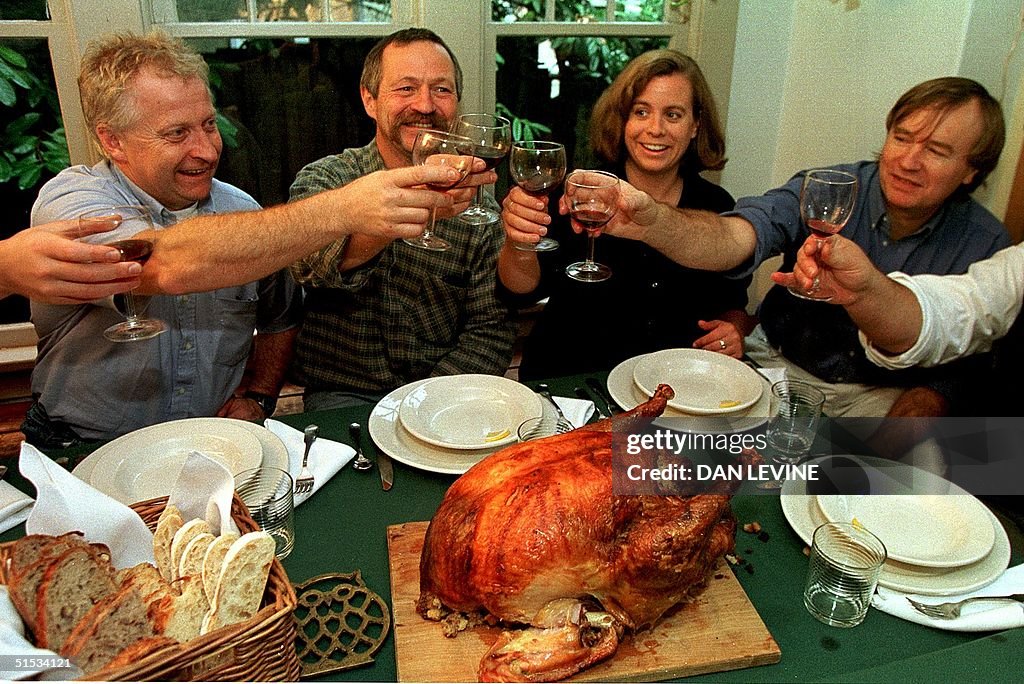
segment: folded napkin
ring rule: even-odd
[[[216,535],[226,532],[239,532],[231,516],[231,507],[234,491],[234,478],[231,472],[220,463],[199,452],[193,451],[186,459],[168,497],[168,505],[175,505],[180,510],[183,520],[188,521],[197,518],[204,518],[211,527],[211,532]]]
[[[0,533],[5,532],[26,520],[30,514],[33,499],[6,482],[0,480]]]
[[[342,443],[318,437],[310,451],[308,466],[314,477],[314,488],[309,493],[296,495],[294,503],[296,507],[315,494],[324,484],[341,470],[355,455],[354,449]],[[289,473],[295,478],[299,477],[305,447],[303,432],[274,419],[267,419],[264,426],[280,438],[288,451],[289,459]]]
[[[595,411],[595,406],[593,401],[565,397],[555,396],[553,399],[570,423],[575,427],[580,427],[587,423]]]
[[[925,603],[933,604],[958,601],[965,598],[980,596],[1001,596],[1024,593],[1024,565],[1018,565],[1005,571],[992,583],[970,593],[950,596],[933,596],[906,594],[879,586],[871,604],[879,610],[909,621],[943,630],[971,632],[1002,630],[1024,626],[1024,605],[1004,604],[980,602],[963,607],[960,618],[948,620],[930,618],[916,611],[906,599],[910,598]]]
[[[772,385],[778,382],[785,380],[787,376],[785,367],[760,367],[755,370]]]

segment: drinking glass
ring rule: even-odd
[[[616,212],[619,198],[619,179],[613,174],[601,171],[587,170],[577,170],[570,174],[566,180],[565,194],[568,201],[571,220],[586,230],[588,237],[588,250],[584,260],[573,263],[566,267],[566,273],[570,278],[584,282],[601,282],[611,277],[612,272],[609,267],[594,261],[596,231],[609,222]]]
[[[538,197],[545,196],[554,188],[561,184],[565,176],[567,163],[563,144],[545,141],[522,141],[513,144],[510,154],[510,173],[517,185],[529,194]],[[558,248],[558,242],[550,237],[542,237],[538,243],[514,243],[514,248],[526,251],[551,251]]]
[[[803,456],[808,453],[813,443],[825,398],[821,391],[809,383],[792,380],[783,380],[772,385],[773,401],[777,402],[777,409],[767,428],[767,442],[777,459],[784,463],[795,463]]]
[[[846,172],[827,169],[809,170],[805,176],[800,198],[800,208],[801,218],[815,237],[819,250],[824,243],[843,228],[851,216],[856,200],[858,183],[856,177]],[[822,288],[817,277],[810,287],[805,290],[795,287],[788,288],[791,293],[801,298],[818,301],[830,301],[834,295],[830,288]]]
[[[285,470],[274,467],[258,467],[240,472],[234,478],[235,490],[257,524],[275,540],[275,556],[279,559],[285,559],[294,547],[294,485],[292,476]]]
[[[136,234],[154,229],[152,218],[147,208],[140,206],[126,205],[100,208],[81,214],[78,219],[82,232],[87,235],[93,232],[87,224],[116,222],[117,227],[113,233],[101,233],[97,236],[99,243],[115,247],[121,253],[121,261],[134,261],[144,264],[153,251],[153,240],[138,238]],[[127,320],[107,328],[103,334],[106,339],[116,342],[130,342],[151,339],[166,331],[167,327],[163,321],[144,317],[144,312],[149,300],[148,296],[139,300],[131,290],[113,297],[114,307]]]
[[[506,118],[490,114],[474,113],[461,115],[456,125],[454,132],[471,140],[474,146],[472,154],[486,163],[487,171],[495,168],[508,154],[511,143],[511,124]],[[482,225],[496,222],[501,217],[498,213],[482,205],[483,187],[478,185],[474,203],[457,217],[463,221],[472,225]]]
[[[887,551],[883,542],[858,523],[827,523],[816,528],[813,534],[810,559],[804,593],[804,605],[811,615],[828,625],[848,628],[860,624],[865,618],[883,565],[887,557]]]
[[[419,132],[415,141],[412,154],[414,163],[418,165],[444,165],[459,171],[458,179],[446,184],[429,184],[430,189],[445,191],[458,185],[469,175],[473,161],[473,143],[467,138],[448,132],[432,130],[424,130]],[[430,224],[417,238],[407,238],[403,241],[413,246],[434,251],[447,251],[451,245],[446,241],[432,234],[436,221],[436,207],[432,210]]]

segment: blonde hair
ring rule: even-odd
[[[595,105],[590,121],[590,139],[592,150],[606,163],[620,165],[626,157],[623,134],[634,101],[655,77],[681,74],[691,83],[693,116],[698,123],[697,135],[690,144],[680,164],[680,174],[686,171],[719,170],[726,164],[724,134],[713,95],[701,70],[693,59],[676,50],[660,49],[646,52],[632,59],[602,94]]]
[[[182,41],[161,31],[153,31],[143,36],[127,33],[114,34],[89,44],[83,57],[78,81],[83,113],[94,142],[103,153],[96,130],[99,125],[105,125],[116,131],[122,131],[132,126],[141,116],[132,93],[133,81],[143,69],[150,68],[165,77],[177,77],[183,79],[199,78],[209,90],[208,67],[202,57]]]

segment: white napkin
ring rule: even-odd
[[[199,452],[193,451],[186,459],[168,497],[168,504],[177,506],[185,521],[203,517],[208,523],[214,536],[225,532],[239,532],[231,516],[231,506],[234,490],[234,479],[232,473],[220,463]]]
[[[570,423],[575,427],[580,427],[587,423],[595,411],[595,405],[592,401],[566,397],[556,396],[553,399]]]
[[[955,601],[976,596],[1001,596],[1024,593],[1024,565],[1018,565],[1005,571],[989,585],[970,593],[951,596],[933,596],[906,594],[879,586],[871,604],[879,610],[909,621],[943,630],[970,632],[1001,630],[1024,626],[1024,606],[1008,604],[1004,605],[980,602],[963,607],[960,618],[948,620],[929,618],[916,611],[907,601],[908,597],[923,603],[935,604]]]
[[[308,462],[308,466],[314,477],[314,488],[308,493],[295,495],[295,506],[299,505],[316,493],[324,484],[341,470],[355,455],[354,449],[342,443],[318,437],[311,449]],[[304,436],[302,432],[279,421],[267,419],[264,426],[279,437],[285,445],[289,455],[289,473],[295,478],[299,477],[304,451]]]
[[[81,531],[87,540],[105,544],[110,548],[112,561],[117,568],[130,567],[142,562],[153,562],[152,534],[139,516],[127,506],[98,491],[59,466],[28,443],[22,442],[20,458],[20,472],[37,487],[37,502],[26,522],[26,533],[59,535],[71,531]]]
[[[785,380],[787,376],[785,367],[761,367],[756,369],[759,374],[760,374],[772,385],[778,382]]]
[[[0,480],[0,533],[5,532],[26,520],[30,514],[33,499],[8,483]]]

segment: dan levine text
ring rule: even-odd
[[[686,451],[727,451],[732,454],[739,454],[745,449],[766,450],[767,441],[764,433],[727,434],[713,433],[680,433],[665,429],[660,429],[650,433],[627,435],[627,455],[637,455],[644,451],[670,452],[677,456]]]

